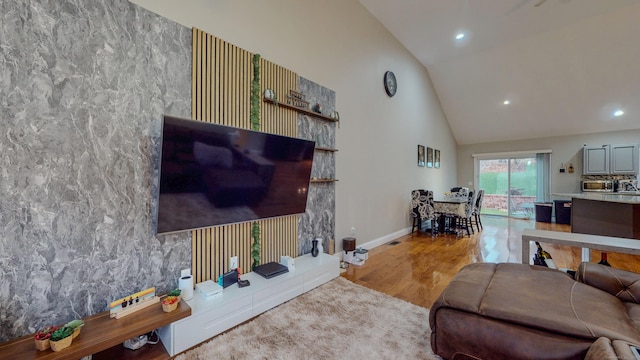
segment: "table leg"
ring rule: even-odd
[[[530,264],[529,256],[530,252],[530,241],[528,240],[523,239],[522,242],[522,263],[525,264]]]
[[[581,257],[582,255],[582,261],[585,262],[589,262],[590,260],[590,248],[582,248]]]

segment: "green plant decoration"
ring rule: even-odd
[[[260,265],[260,254],[261,250],[260,241],[260,227],[258,222],[253,222],[251,232],[251,236],[253,240],[251,254],[253,261],[252,265],[252,269]]]
[[[84,322],[85,321],[77,319],[79,320],[74,320],[69,322],[64,326],[67,327],[68,327],[74,330],[75,331],[76,329],[81,327],[84,326]]]
[[[250,104],[250,121],[252,130],[256,131],[260,131],[260,61],[260,54],[254,54],[253,59],[253,77],[251,85]]]
[[[52,335],[51,336],[50,341],[58,341],[68,337],[72,335],[74,331],[74,329],[70,327],[65,326],[54,331]]]
[[[253,68],[254,72],[251,85],[250,104],[250,121],[252,130],[256,131],[260,131],[260,97],[261,93],[260,88],[260,54],[254,54],[253,59]],[[258,223],[254,222],[252,225],[251,234],[253,241],[251,255],[253,260],[252,269],[260,265],[260,254],[261,250],[260,243],[260,228]]]

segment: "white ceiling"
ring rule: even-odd
[[[467,144],[634,129],[640,129],[640,0],[546,0],[541,6],[535,7],[539,0],[359,0],[427,69],[458,144]],[[455,35],[460,32],[467,34],[463,40],[456,42]],[[626,112],[623,116],[614,117],[613,112],[619,108]],[[402,79],[398,78],[399,96],[402,88]],[[507,97],[512,102],[507,107],[503,103]]]

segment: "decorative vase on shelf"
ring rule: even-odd
[[[180,301],[177,296],[166,296],[162,301],[162,308],[164,312],[170,312],[176,310],[177,307]]]
[[[72,338],[76,339],[75,338],[80,335],[81,329],[84,325],[84,321],[80,319],[76,319],[78,320],[73,320],[68,323],[64,326],[73,329]]]
[[[37,350],[41,351],[46,350],[50,348],[50,340],[48,339],[41,340],[35,339],[35,346]]]
[[[56,352],[60,351],[70,346],[72,342],[73,336],[69,336],[58,341],[54,341],[50,340],[50,346],[53,351]]]
[[[50,348],[50,338],[52,335],[58,328],[57,326],[49,326],[41,330],[40,330],[34,334],[35,345],[37,350],[41,351],[46,350]]]
[[[51,349],[55,352],[62,350],[70,346],[72,342],[73,337],[72,335],[75,329],[71,327],[65,327],[60,328],[53,332],[50,338],[50,345]]]
[[[317,242],[318,254],[319,254],[324,252],[323,243],[323,239],[319,237],[315,239]]]
[[[312,246],[311,253],[313,257],[317,257],[319,253],[318,244],[318,240],[314,239],[313,241],[312,239]]]

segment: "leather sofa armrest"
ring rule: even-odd
[[[604,337],[600,337],[590,347],[585,357],[585,360],[614,360],[627,359],[631,360],[636,358],[632,351],[629,343],[621,340],[612,341],[609,339]]]
[[[595,287],[611,294],[626,302],[640,303],[640,274],[594,263],[588,262],[582,262],[579,267],[576,273],[576,280],[585,284]]]

